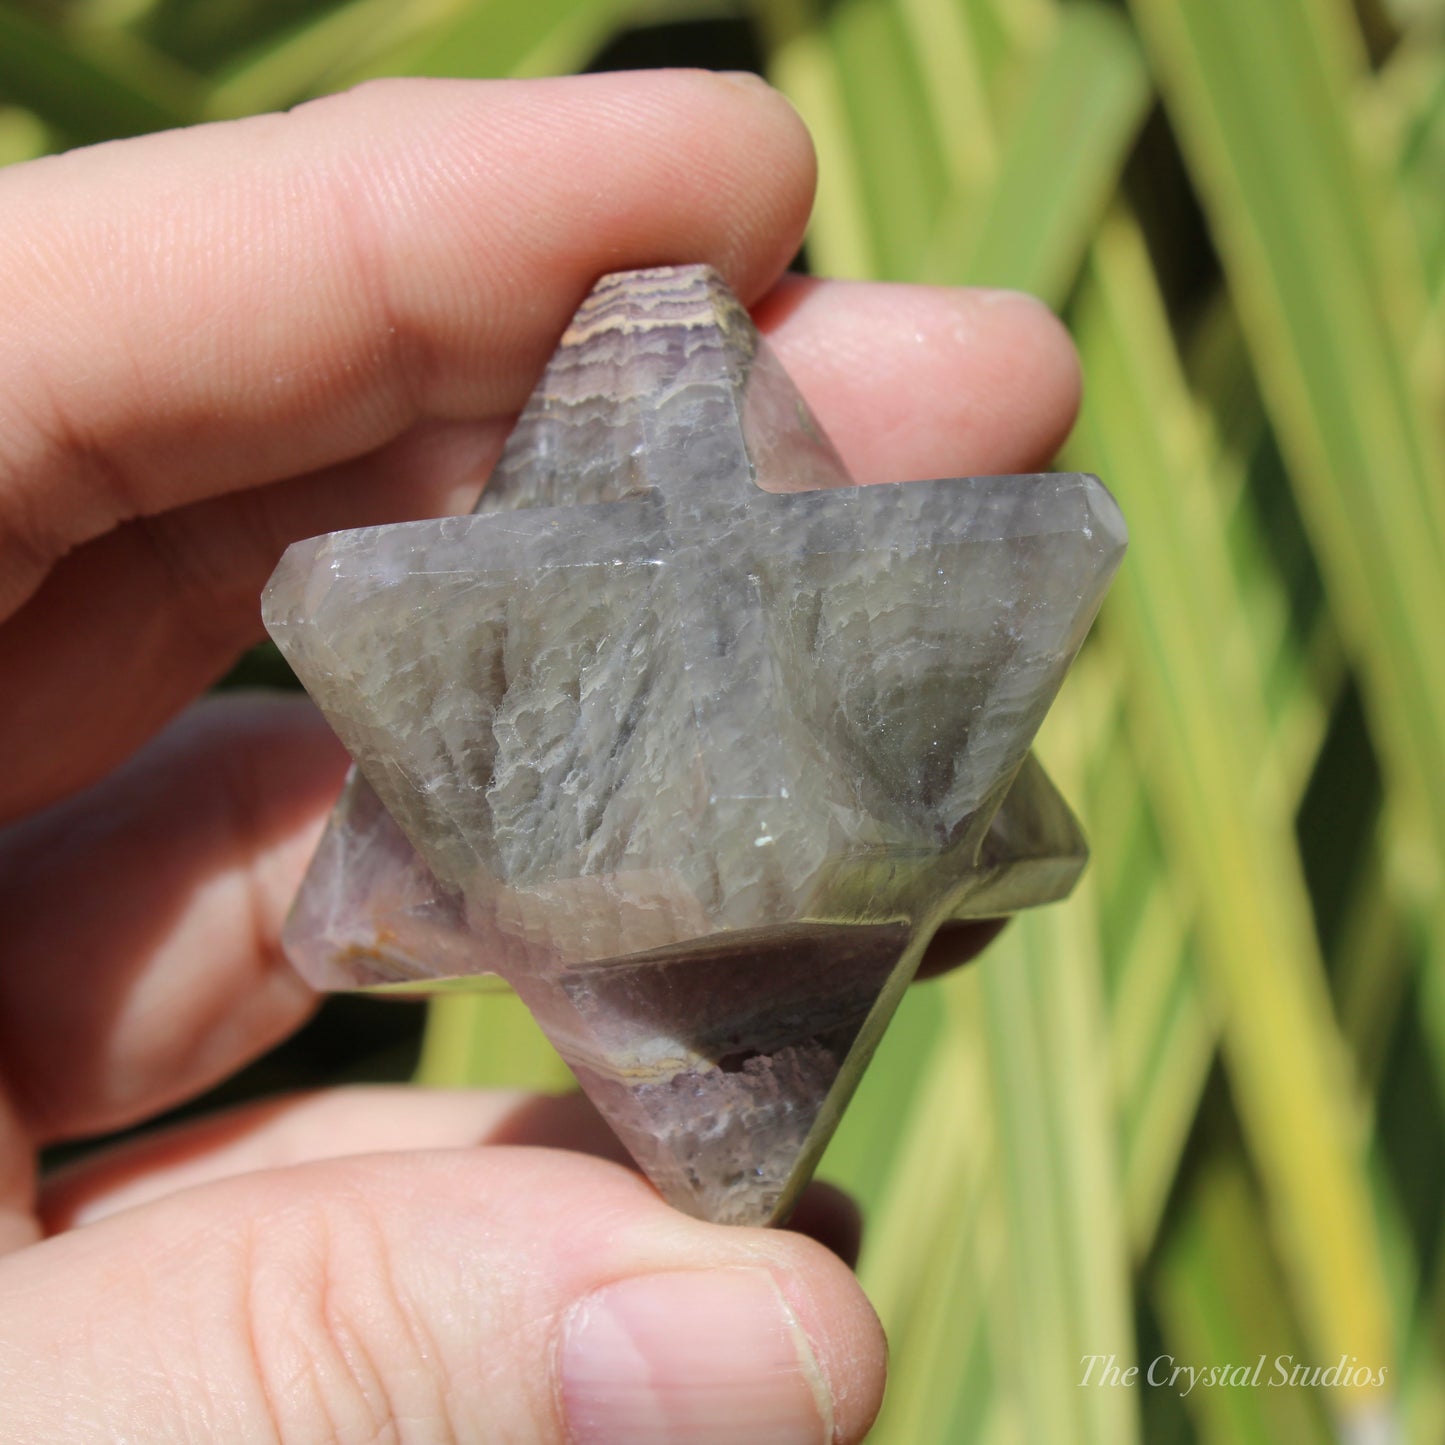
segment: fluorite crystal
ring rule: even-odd
[[[437,988],[498,973],[520,993],[587,1091],[664,1196],[707,1219],[758,1224],[782,1218],[814,1166],[932,932],[946,920],[995,916],[1065,895],[1085,862],[1080,831],[1028,749],[1125,548],[1122,518],[1097,479],[1073,473],[857,486],[739,303],[709,268],[685,267],[611,275],[599,282],[560,341],[473,515],[332,534],[291,546],[264,595],[266,626],[357,762],[287,925],[286,948],[318,988]]]

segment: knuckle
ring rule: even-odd
[[[253,1231],[248,1244],[244,1334],[257,1388],[257,1404],[277,1445],[312,1445],[321,1440],[347,1445],[376,1442],[447,1444],[460,1438],[451,1421],[442,1357],[404,1280],[399,1280],[385,1231],[360,1199],[332,1200],[295,1209],[279,1225]]]
[[[0,437],[0,616],[26,600],[58,561],[75,546],[104,531],[133,507],[130,481],[104,450],[87,439],[83,428],[71,418],[37,363],[29,368],[29,387],[36,397],[22,424]]]
[[[135,566],[148,569],[165,604],[164,617],[182,642],[191,641],[200,657],[226,656],[251,642],[257,632],[256,589],[285,547],[270,525],[261,499],[236,497],[199,507],[135,518],[123,528],[132,540]]]

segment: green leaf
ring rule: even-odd
[[[822,274],[843,278],[866,278],[877,274],[874,228],[866,208],[861,162],[856,153],[844,98],[844,82],[830,38],[822,29],[812,0],[770,0],[755,7],[754,19],[768,47],[768,77],[790,99],[808,125],[818,157],[818,185],[808,243],[813,267]]]
[[[0,3],[0,97],[30,109],[74,144],[84,144],[184,125],[200,115],[202,95],[198,81],[123,31],[62,31],[33,20],[28,12],[12,4]]]
[[[1392,1329],[1380,1247],[1364,1175],[1360,1108],[1334,1021],[1294,838],[1292,810],[1269,772],[1269,726],[1262,699],[1263,682],[1231,582],[1223,527],[1202,441],[1139,233],[1122,212],[1113,217],[1096,243],[1077,311],[1079,339],[1090,383],[1074,460],[1103,470],[1116,490],[1136,540],[1111,600],[1110,616],[1133,657],[1129,685],[1141,734],[1149,739],[1143,766],[1169,848],[1195,883],[1204,962],[1221,1003],[1226,1058],[1240,1112],[1311,1340],[1327,1358],[1344,1351],[1390,1361]]]
[[[1421,899],[1438,894],[1445,857],[1445,670],[1439,666],[1437,618],[1445,615],[1445,453],[1438,410],[1427,405],[1415,365],[1419,319],[1426,315],[1426,291],[1394,178],[1355,131],[1351,101],[1366,77],[1354,18],[1338,0],[1134,0],[1133,8],[1157,67],[1165,97],[1198,185],[1330,599],[1332,614],[1365,690],[1367,710],[1402,825],[1392,837],[1397,882]],[[1445,1059],[1445,1007],[1431,1012],[1439,1052]]]
[[[422,37],[361,66],[347,81],[383,74],[405,74],[462,77],[502,77],[579,69],[637,6],[630,0],[473,0],[446,22],[428,28]]]
[[[441,996],[430,1001],[422,1054],[416,1077],[419,1084],[438,1087],[503,1087],[553,1092],[573,1087],[573,1077],[518,998],[509,989]]]
[[[871,220],[877,275],[901,280],[915,275],[934,221],[946,174],[938,136],[928,107],[916,56],[895,6],[886,0],[837,0],[825,22],[835,59],[866,211]]]
[[[1018,919],[982,968],[981,983],[1008,1237],[1009,1282],[1018,1316],[1018,1379],[1029,1439],[1044,1441],[1126,1442],[1138,1438],[1137,1401],[1126,1391],[1079,1389],[1080,1360],[1096,1352],[1130,1362],[1133,1352],[1127,1252],[1112,1140],[1107,1039],[1098,987],[1095,931],[1089,926],[1087,894],[1071,903]]]
[[[1193,929],[1193,901],[1170,874],[1155,820],[1137,770],[1137,751],[1116,712],[1105,735],[1091,748],[1092,778],[1086,793],[1094,886],[1099,896],[1099,949],[1107,962],[1112,1066],[1118,1119],[1121,1184],[1131,1248],[1136,1258],[1144,1258],[1154,1240],[1216,1049],[1219,1029],[1216,1004],[1200,979],[1197,941]],[[1115,658],[1121,651],[1108,635],[1075,668],[1095,661],[1105,649]]]
[[[34,158],[46,152],[50,147],[50,136],[43,122],[33,113],[15,106],[0,106],[0,167]]]
[[[306,18],[300,24],[234,57],[217,78],[207,102],[208,114],[218,117],[240,116],[284,107],[304,98],[340,88],[368,65],[382,64],[404,46],[420,44],[458,9],[461,0],[351,0],[347,3]]]
[[[999,146],[997,175],[985,190],[962,189],[950,198],[921,270],[920,279],[1028,289],[1058,305],[1067,295],[1092,232],[1118,182],[1126,157],[1152,98],[1148,74],[1129,25],[1113,10],[1090,2],[1064,6],[1050,44],[1029,76],[1026,91]]]
[[[927,1050],[913,1053],[908,1072],[914,1083],[905,1112],[890,1116],[898,1142],[874,1183],[861,1276],[892,1341],[892,1379],[882,1415],[871,1438],[879,1445],[910,1445],[913,1441],[986,1439],[986,1422],[998,1398],[1000,1357],[1015,1334],[1002,1279],[1002,1246],[1005,1228],[994,1149],[994,1114],[981,1032],[977,969],[971,969],[913,990],[903,1009],[925,999],[942,1023]],[[862,1088],[869,1089],[878,1070],[872,1069]]]
[[[1184,1197],[1177,1222],[1160,1260],[1156,1295],[1171,1351],[1145,1364],[1157,1380],[1170,1380],[1174,1368],[1240,1367],[1259,1384],[1195,1383],[1191,1389],[1189,1376],[1151,1387],[1183,1392],[1206,1445],[1328,1445],[1337,1438],[1310,1389],[1278,1384],[1280,1368],[1286,1382],[1297,1365],[1334,1365],[1334,1359],[1318,1360],[1295,1330],[1285,1300],[1277,1264],[1245,1171],[1221,1148],[1203,1164]]]
[[[894,1157],[903,1147],[903,1124],[913,1116],[924,1070],[936,1051],[940,1029],[937,992],[923,989],[909,991],[902,1001],[877,1050],[875,1057],[821,1162],[818,1173],[851,1193],[868,1214],[879,1204],[893,1174]]]

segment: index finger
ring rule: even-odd
[[[0,172],[0,586],[0,618],[30,596],[56,558],[127,519],[327,466],[381,446],[423,416],[482,418],[516,410],[578,299],[601,271],[682,260],[712,262],[748,302],[768,288],[797,246],[811,201],[814,162],[805,130],[784,99],[759,82],[697,72],[657,72],[559,81],[385,81],[293,111],[102,146]]]

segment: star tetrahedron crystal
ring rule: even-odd
[[[436,987],[498,973],[519,992],[593,1100],[664,1195],[689,1214],[743,1224],[781,1219],[814,1166],[932,932],[946,920],[995,916],[1065,895],[1085,862],[1082,835],[1028,748],[1124,552],[1124,523],[1103,485],[1079,473],[856,486],[747,314],[711,269],[681,266],[605,277],[582,305],[527,405],[473,515],[332,534],[291,546],[266,589],[265,624],[357,762],[287,925],[286,948],[318,988]]]

